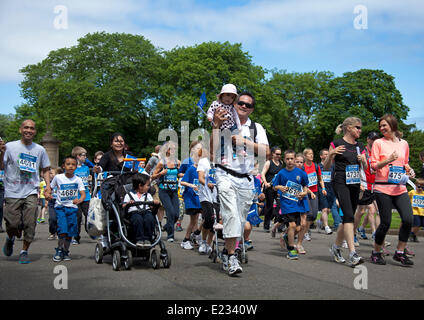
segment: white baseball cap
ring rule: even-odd
[[[236,87],[232,84],[225,84],[222,88],[220,93],[217,96],[218,100],[222,94],[225,93],[235,94],[237,97],[237,91]]]

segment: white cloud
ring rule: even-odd
[[[339,45],[340,49],[354,47],[356,41],[361,41],[377,54],[381,54],[382,50],[392,49],[398,52],[404,50],[404,57],[408,55],[410,44],[405,42],[401,47],[379,39],[379,34],[422,34],[424,25],[421,21],[424,10],[424,2],[417,0],[398,1],[394,0],[361,0],[325,0],[251,1],[244,5],[208,8],[202,1],[186,0],[146,0],[142,1],[130,0],[84,0],[58,0],[35,1],[2,1],[0,16],[0,81],[21,79],[18,70],[27,64],[39,62],[52,50],[62,47],[76,45],[77,39],[90,32],[100,31],[115,32],[125,32],[142,34],[155,45],[167,49],[177,46],[185,46],[208,41],[219,41],[242,42],[244,47],[252,48],[259,47],[279,53],[304,54],[325,47]],[[353,25],[354,14],[352,9],[359,4],[367,6],[369,29],[365,31],[354,30]],[[68,20],[69,28],[65,30],[57,30],[52,26],[55,18],[54,8],[59,4],[64,5],[68,8]],[[422,52],[422,45],[416,44],[415,52]]]

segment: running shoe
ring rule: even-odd
[[[354,237],[354,246],[356,247],[360,246],[360,244],[355,234]]]
[[[333,232],[329,226],[325,226],[324,230],[326,231],[324,232],[328,235],[331,235]]]
[[[24,251],[20,253],[19,260],[19,264],[27,264],[31,262],[29,258],[28,253],[25,251]]]
[[[192,250],[194,248],[191,243],[191,241],[184,241],[181,243],[181,247],[186,250]]]
[[[207,252],[207,246],[206,241],[202,241],[202,243],[200,245],[198,250],[199,254],[206,254]]]
[[[52,234],[51,233],[47,239],[48,240],[56,240],[57,239],[56,235]]]
[[[419,241],[417,235],[411,232],[409,239],[410,242],[413,242],[418,243]]]
[[[289,260],[297,260],[298,258],[298,252],[295,250],[292,250],[288,251],[288,252],[286,256]]]
[[[210,253],[211,255],[213,249],[212,248],[212,247],[206,244],[207,250],[207,255],[210,256]]]
[[[385,260],[382,252],[377,252],[376,254],[373,250],[370,259],[371,263],[373,263],[379,265],[386,265],[386,261]]]
[[[169,238],[168,237],[167,242],[173,243],[174,242],[174,238]]]
[[[408,266],[412,266],[414,264],[412,260],[410,260],[408,256],[403,252],[400,253],[396,251],[394,255],[393,254],[393,259],[396,261],[401,262],[402,265]]]
[[[63,250],[63,261],[71,261],[71,259],[69,255],[69,251]]]
[[[306,252],[303,246],[299,245],[301,246],[297,246],[297,250],[298,254],[306,254]]]
[[[346,260],[343,257],[341,253],[341,249],[336,247],[335,245],[332,245],[330,249],[330,253],[331,253],[334,259],[337,263],[345,263]]]
[[[415,252],[410,249],[407,247],[405,247],[404,252],[407,256],[411,258],[415,256]]]
[[[346,249],[348,249],[348,245],[346,240],[343,240],[342,247]]]
[[[364,228],[362,226],[358,228],[357,231],[361,238],[361,239],[366,240],[368,239]]]
[[[72,239],[71,244],[74,245],[78,245],[79,243],[76,239]]]
[[[55,262],[59,262],[63,260],[63,250],[60,248],[56,248],[56,252],[54,256],[53,257],[53,261]]]
[[[5,255],[6,256],[11,256],[13,253],[14,240],[10,239],[7,237],[3,248],[3,252]]]
[[[247,240],[244,242],[244,246],[246,251],[253,249],[253,245],[251,240]]]
[[[351,252],[349,255],[348,262],[351,267],[355,267],[355,266],[360,264],[364,262],[364,259],[361,257],[355,252]]]
[[[236,256],[235,255],[231,255],[229,258],[228,265],[228,274],[231,276],[242,272],[243,271]]]
[[[387,241],[385,241],[384,246],[386,247],[391,246],[391,243]]]
[[[390,254],[390,252],[383,246],[381,250],[381,253],[386,256],[389,256]]]
[[[304,239],[304,240],[309,241],[311,241],[311,235],[309,230],[306,234],[305,232]]]
[[[176,229],[174,229],[178,232],[184,231],[183,230],[183,229],[181,225],[182,224],[177,224]]]

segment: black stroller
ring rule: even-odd
[[[158,209],[156,206],[152,211],[155,218],[155,227],[151,245],[143,248],[137,247],[134,240],[134,232],[130,224],[128,216],[128,209],[133,206],[149,205],[153,206],[153,202],[141,202],[129,203],[124,209],[122,206],[124,197],[132,188],[132,177],[138,172],[109,172],[109,174],[118,174],[106,179],[101,186],[102,203],[106,211],[106,231],[101,240],[96,245],[94,258],[97,264],[102,263],[104,255],[108,254],[112,254],[112,266],[115,271],[123,270],[130,270],[133,264],[133,258],[140,258],[145,261],[150,261],[151,265],[154,269],[159,269],[161,260],[164,268],[169,268],[171,264],[171,257],[169,253],[166,249],[164,243],[161,239],[162,234],[160,224],[156,214]],[[155,248],[158,244],[160,248],[159,253]],[[154,189],[152,189],[150,193],[154,193]]]

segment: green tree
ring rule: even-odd
[[[126,34],[93,33],[79,39],[76,46],[56,50],[49,53],[48,57],[39,63],[27,66],[21,70],[25,77],[21,84],[22,92],[30,107],[43,123],[50,123],[57,138],[62,141],[61,154],[70,153],[72,147],[79,145],[84,146],[92,154],[99,149],[107,150],[109,146],[109,135],[117,130],[126,136],[126,142],[138,154],[151,142],[152,135],[155,131],[155,123],[149,120],[152,99],[159,84],[158,71],[162,58],[158,49],[142,36]]]
[[[247,53],[242,51],[241,44],[236,44],[213,42],[209,42],[190,47],[180,47],[164,52],[165,64],[162,68],[162,84],[159,89],[154,116],[156,121],[161,124],[163,128],[172,128],[179,131],[182,120],[189,121],[191,130],[198,127],[209,129],[210,125],[196,105],[202,93],[206,91],[207,103],[204,107],[205,112],[225,83],[235,84],[239,92],[246,90],[257,92],[264,77],[264,71],[262,67],[253,65],[251,58]]]

